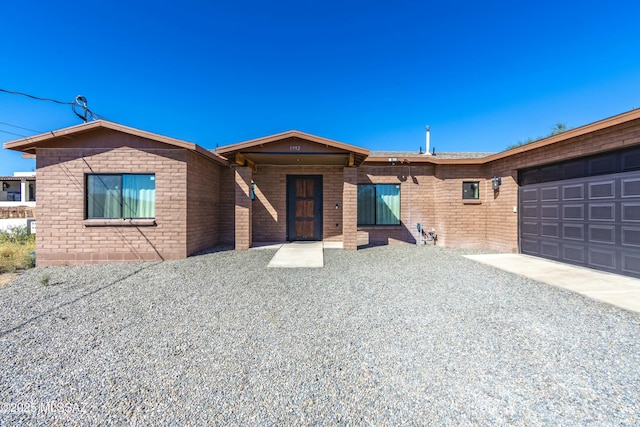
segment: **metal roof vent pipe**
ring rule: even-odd
[[[430,148],[430,126],[428,125],[426,126],[425,127],[426,132],[426,136],[425,145],[426,143],[425,150],[425,155],[431,155]]]

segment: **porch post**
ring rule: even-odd
[[[24,203],[29,201],[29,198],[27,192],[28,192],[28,188],[26,179],[21,179],[20,185],[21,193],[21,202]]]
[[[342,205],[343,203],[343,248],[346,250],[357,250],[357,168],[353,167],[344,167],[344,173],[343,196]]]
[[[252,241],[252,206],[250,194],[251,189],[252,173],[251,168],[237,166],[234,173],[235,177],[235,250],[247,250],[251,247]]]

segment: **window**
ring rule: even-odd
[[[362,184],[358,185],[357,210],[358,225],[400,225],[400,184]]]
[[[462,189],[463,189],[462,196],[463,199],[479,199],[479,181],[464,181]]]
[[[155,218],[155,174],[88,174],[86,183],[87,193],[87,219],[124,219]]]

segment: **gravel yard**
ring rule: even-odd
[[[248,425],[505,425],[640,425],[640,315],[467,260],[460,252],[436,247],[392,246],[350,251],[326,250],[323,269],[266,269],[274,250],[214,252],[180,261],[37,269],[27,271],[0,289],[0,424],[43,425],[62,424],[101,425],[196,425],[215,424]]]

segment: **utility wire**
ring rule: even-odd
[[[20,92],[7,90],[5,89],[0,88],[0,91],[3,92],[11,94],[24,96],[30,98],[37,100],[46,101],[64,105],[71,105],[74,103],[72,102],[66,102],[48,98],[44,98]]]
[[[3,130],[0,129],[0,132],[4,133],[21,137],[27,137],[27,135],[20,134]]]
[[[43,131],[39,131],[23,127],[0,121],[0,125],[4,125],[19,129],[20,129],[36,133],[44,133]]]
[[[0,92],[22,96],[37,100],[51,102],[63,105],[71,105],[73,113],[85,122],[98,119],[108,120],[90,110],[87,105],[87,100],[84,96],[78,95],[73,102],[66,102],[53,99],[40,97],[20,92],[7,90],[0,88]],[[81,109],[82,113],[78,112],[76,108]]]

